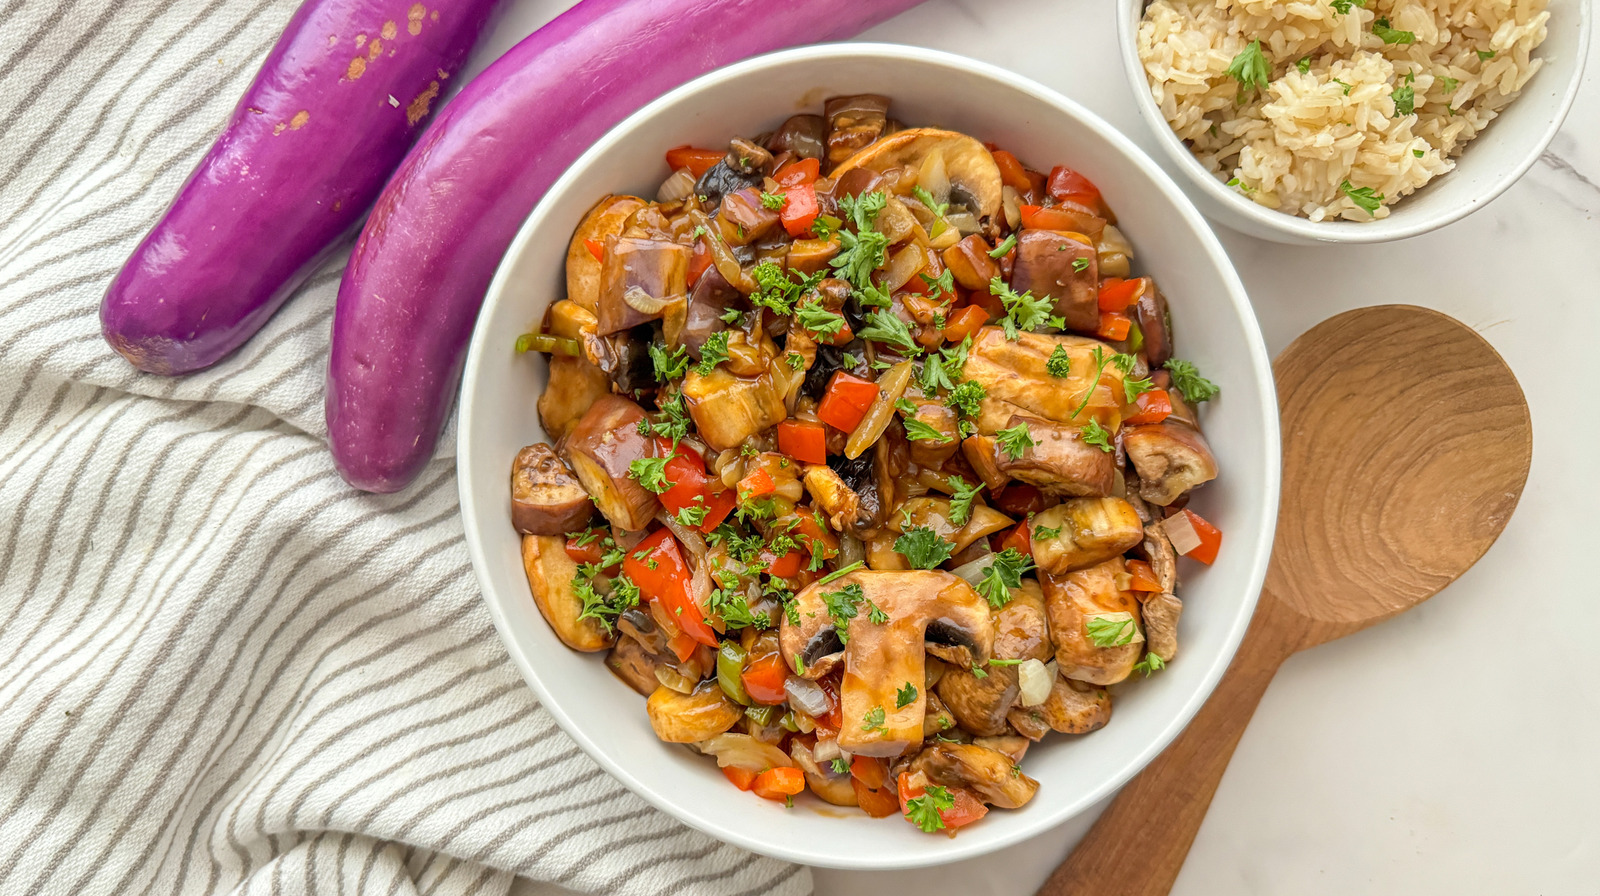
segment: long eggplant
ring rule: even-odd
[[[785,46],[849,37],[920,2],[908,0],[585,0],[514,47],[462,90],[403,162],[368,218],[341,284],[335,314],[326,399],[330,443],[337,468],[350,484],[372,492],[395,492],[413,480],[429,460],[454,399],[471,330],[494,271],[524,218],[556,178],[585,148],[626,115],[668,90],[712,68]]]
[[[415,0],[307,0],[297,11],[235,109],[232,118],[164,214],[111,283],[100,308],[103,333],[109,344],[139,370],[172,376],[210,366],[234,351],[260,328],[304,280],[351,232],[424,126],[448,78],[457,72],[483,29],[497,0],[457,0],[431,7]]]

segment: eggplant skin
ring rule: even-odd
[[[630,463],[650,456],[651,444],[648,437],[639,433],[637,423],[646,416],[641,406],[623,397],[608,394],[593,404],[562,445],[562,454],[599,510],[614,525],[628,531],[642,531],[661,508],[657,497],[629,475]]]
[[[576,476],[547,444],[539,443],[522,448],[514,461],[511,480],[512,520],[517,532],[526,535],[562,535],[582,528],[594,514],[594,505]]]
[[[340,287],[334,318],[326,411],[335,465],[348,483],[367,491],[396,492],[414,480],[431,458],[460,382],[466,347],[492,276],[530,210],[578,155],[622,119],[668,90],[718,66],[783,47],[848,38],[917,4],[918,0],[821,0],[801,5],[737,0],[588,0],[562,14],[508,51],[462,89],[388,180],[361,232]],[[694,43],[694,53],[683,52],[684,39]]]
[[[230,121],[170,205],[112,282],[101,304],[102,333],[109,345],[141,371],[171,376],[205,368],[224,358],[251,337],[330,254],[364,215],[426,122],[447,78],[459,69],[481,33],[496,0],[471,0],[443,5],[420,18],[409,16],[414,0],[309,0],[296,12],[232,114]],[[371,38],[358,47],[357,35]]]

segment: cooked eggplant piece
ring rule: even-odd
[[[1052,684],[1051,694],[1042,705],[1030,708],[1018,707],[1009,713],[1008,720],[1016,731],[1032,741],[1037,741],[1051,731],[1068,734],[1085,734],[1103,727],[1110,721],[1112,702],[1109,692],[1103,688],[1064,678],[1058,675]]]
[[[846,722],[838,737],[838,747],[853,754],[878,757],[897,756],[922,743],[926,698],[922,689],[910,703],[900,707],[896,696],[907,683],[924,683],[926,654],[930,642],[958,647],[967,665],[986,662],[991,655],[994,632],[988,604],[962,579],[938,570],[896,572],[856,571],[826,584],[812,583],[795,596],[797,625],[786,615],[780,627],[780,650],[789,667],[805,678],[818,679],[843,662],[846,670],[840,688],[841,713]],[[873,622],[871,608],[881,611],[883,622]]]
[[[1006,734],[1007,714],[1016,704],[1019,694],[1017,669],[1014,664],[985,668],[985,677],[978,677],[968,668],[950,667],[940,679],[936,690],[964,730],[982,736]],[[1038,584],[1031,579],[1023,581],[1021,588],[1013,590],[1013,598],[1003,607],[993,612],[995,635],[995,658],[1001,660],[1050,659],[1053,650],[1049,640],[1044,601]]]
[[[914,527],[929,528],[939,537],[952,545],[952,553],[958,553],[985,536],[998,532],[1012,525],[1014,521],[1003,513],[986,505],[974,504],[966,520],[959,526],[954,523],[950,499],[929,495],[906,499],[889,516],[886,527],[898,533]]]
[[[671,303],[686,300],[686,277],[691,251],[688,247],[666,240],[624,237],[615,237],[607,241],[601,276],[596,335],[607,336],[660,318]]]
[[[1020,764],[1024,758],[1031,741],[1024,737],[1012,734],[1005,735],[977,737],[971,742],[975,745],[996,751],[1008,757],[1016,764]]]
[[[762,183],[762,177],[759,172],[745,173],[734,170],[725,159],[720,160],[705,172],[696,183],[695,192],[707,206],[713,206],[721,203],[725,196],[739,190],[757,186]]]
[[[824,108],[828,128],[826,138],[827,160],[836,166],[878,139],[884,133],[890,99],[879,95],[864,94],[829,98]]]
[[[606,660],[606,664],[616,676],[642,695],[648,697],[661,685],[654,671],[662,661],[652,654],[638,641],[631,637],[623,636],[618,638]]]
[[[1035,562],[1042,572],[1058,574],[1093,565],[1123,553],[1142,542],[1146,536],[1132,504],[1118,497],[1081,497],[1071,499],[1041,512],[1034,516],[1032,545]],[[1056,535],[1039,538],[1040,529],[1060,531]]]
[[[555,355],[549,359],[547,384],[537,403],[538,414],[546,432],[552,439],[559,440],[567,436],[595,401],[610,393],[610,382],[603,372],[585,359]]]
[[[737,447],[747,438],[774,426],[788,415],[782,396],[769,371],[754,377],[738,377],[720,367],[704,376],[691,368],[683,383],[683,393],[697,430],[708,446],[719,451]]]
[[[647,700],[647,711],[651,725],[660,740],[671,743],[696,743],[707,740],[732,728],[743,716],[743,708],[728,698],[713,677],[699,682],[691,694],[682,694],[663,686],[658,686]]]
[[[925,709],[923,721],[923,736],[925,740],[930,739],[957,726],[956,720],[945,704],[935,692],[927,692]]]
[[[643,391],[653,389],[656,385],[649,350],[653,335],[649,324],[605,337],[590,337],[584,341],[584,357],[602,371],[618,394],[637,396]]]
[[[854,531],[861,520],[861,499],[830,466],[814,464],[806,466],[803,481],[806,490],[812,497],[814,504],[825,516],[829,525],[834,531],[843,532]]]
[[[1144,649],[1144,638],[1140,624],[1138,599],[1131,593],[1118,588],[1117,580],[1126,570],[1120,555],[1089,568],[1058,575],[1044,574],[1042,583],[1059,672],[1062,676],[1095,685],[1110,685],[1127,678]]]
[[[788,152],[798,158],[825,159],[827,152],[828,123],[823,117],[813,114],[799,114],[786,119],[767,141],[766,148],[775,155]]]
[[[1002,184],[999,169],[988,149],[975,138],[957,132],[933,128],[914,128],[898,132],[849,157],[834,171],[835,178],[852,169],[866,168],[880,173],[903,167],[922,172],[931,156],[939,155],[947,183],[945,197],[938,196],[938,190],[930,190],[937,202],[949,201],[953,205],[963,206],[980,221],[995,221],[1001,210]]]
[[[1094,354],[1097,347],[1107,362],[1113,351],[1099,341],[1083,337],[1020,332],[1017,341],[1007,340],[1001,327],[985,326],[978,332],[970,351],[964,375],[984,385],[986,392],[978,422],[979,432],[988,435],[1009,425],[1013,413],[1029,414],[1064,425],[1081,426],[1092,418],[1114,433],[1120,425],[1124,408],[1123,374],[1114,363],[1097,364]],[[1067,377],[1053,377],[1047,370],[1046,363],[1059,346],[1067,356],[1071,368]]]
[[[757,242],[771,232],[779,223],[779,213],[762,205],[760,189],[752,187],[730,193],[725,196],[716,217],[722,239],[731,246],[736,247],[749,245]]]
[[[867,193],[885,189],[885,179],[875,171],[864,168],[850,168],[835,175],[832,189],[826,193],[830,211],[837,211],[837,203],[845,197],[855,198]],[[825,194],[819,194],[819,198]]]
[[[1170,663],[1175,657],[1177,649],[1177,628],[1183,606],[1181,600],[1171,593],[1160,593],[1149,597],[1143,602],[1142,613],[1146,625],[1147,651]]]
[[[997,467],[1001,474],[1035,486],[1047,494],[1073,496],[1103,496],[1109,494],[1115,483],[1115,455],[1084,442],[1081,428],[1013,415],[1007,426],[1027,425],[1034,445],[1025,449],[1020,457],[1013,459],[1008,452],[997,452]]]
[[[522,560],[532,596],[540,612],[560,640],[572,649],[585,652],[598,651],[610,646],[613,641],[612,633],[598,620],[580,618],[583,608],[582,600],[571,587],[577,578],[576,563],[566,554],[566,536],[525,535],[522,540]]]
[[[589,248],[590,243],[604,246],[610,238],[621,234],[628,220],[646,204],[645,200],[629,195],[607,195],[593,206],[574,232],[566,256],[566,280],[567,298],[592,314],[597,312],[601,287],[602,260],[596,258]]]
[[[1177,583],[1176,553],[1160,519],[1153,519],[1144,526],[1143,552],[1151,567],[1163,592],[1171,593],[1175,591]]]
[[[788,244],[784,261],[785,268],[802,275],[810,275],[826,269],[828,262],[841,251],[839,241],[835,238],[828,239],[800,239]]]
[[[923,749],[912,762],[909,769],[912,773],[922,772],[932,783],[947,787],[960,787],[974,792],[987,804],[1008,809],[1020,808],[1032,799],[1039,789],[1038,781],[1020,772],[1010,757],[998,751],[973,744],[953,744],[940,742]]]
[[[1172,357],[1171,319],[1167,302],[1164,296],[1151,278],[1144,278],[1145,287],[1134,309],[1136,320],[1141,330],[1143,342],[1141,349],[1148,359],[1149,366],[1153,369],[1161,367]]]
[[[705,342],[715,333],[728,328],[728,324],[720,317],[730,308],[748,309],[749,304],[743,293],[729,283],[716,266],[712,265],[704,271],[691,291],[686,312],[685,324],[679,336],[679,343],[686,347],[690,356],[699,361]]]
[[[744,174],[759,174],[767,170],[773,159],[771,152],[748,139],[741,137],[735,137],[730,142],[725,160],[734,171]]]
[[[1097,255],[1095,248],[1061,232],[1045,230],[1024,230],[1018,240],[1011,284],[1016,293],[1030,292],[1039,297],[1048,295],[1055,301],[1054,313],[1064,319],[1067,329],[1093,333],[1099,325]]]
[[[525,535],[563,536],[586,525],[594,511],[593,503],[579,480],[547,444],[537,443],[523,448],[515,458],[511,478],[512,520],[517,531]]]
[[[952,273],[954,281],[966,289],[988,291],[991,280],[1001,274],[998,263],[988,255],[992,248],[980,235],[972,234],[963,238],[955,245],[944,250],[941,260]]]
[[[617,395],[606,395],[595,402],[573,430],[563,446],[563,455],[600,511],[615,527],[627,531],[642,531],[661,508],[656,496],[629,475],[629,464],[651,456],[652,445],[649,438],[638,431],[638,423],[646,414],[638,404]]]
[[[1140,495],[1144,500],[1166,507],[1192,489],[1216,478],[1218,467],[1207,442],[1199,429],[1169,419],[1160,423],[1132,426],[1123,431],[1123,445],[1141,480]]]
[[[834,771],[831,762],[819,762],[810,748],[800,741],[796,740],[790,744],[790,755],[798,767],[804,771],[809,789],[828,804],[843,806],[858,806],[858,800],[849,770],[842,773]]]

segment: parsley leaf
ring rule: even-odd
[[[963,526],[970,519],[974,500],[983,487],[981,484],[970,484],[960,476],[952,475],[946,481],[952,490],[949,515],[952,525]]]
[[[1072,270],[1076,272],[1082,272],[1087,270],[1090,264],[1090,260],[1086,257],[1082,257],[1073,260],[1071,264]]]
[[[925,274],[918,274],[919,278],[923,281],[927,289],[925,295],[928,300],[938,299],[942,295],[954,295],[954,289],[953,272],[947,267],[936,279]]]
[[[1114,447],[1111,442],[1111,433],[1097,421],[1091,419],[1080,428],[1081,439],[1085,444],[1099,448],[1106,453],[1114,452]]]
[[[787,196],[783,194],[771,194],[763,191],[760,195],[760,200],[763,207],[773,210],[778,210],[783,208],[788,200]]]
[[[1118,618],[1096,615],[1089,618],[1086,623],[1086,631],[1089,638],[1096,646],[1106,648],[1130,644],[1137,629],[1131,617]]]
[[[719,331],[708,337],[701,349],[701,359],[694,369],[699,375],[706,376],[712,373],[716,366],[729,357],[728,346],[728,331]]]
[[[1035,330],[1049,322],[1054,303],[1050,296],[1034,297],[1030,290],[1019,295],[1010,288],[1000,277],[996,276],[990,281],[990,293],[999,297],[1006,312],[1002,325],[1008,340],[1015,341],[1019,338],[1019,330]]]
[[[945,348],[928,356],[923,362],[919,380],[925,394],[932,396],[939,388],[947,391],[955,389],[955,379],[962,376],[971,344],[971,337],[967,336],[959,345]]]
[[[1171,374],[1173,383],[1187,401],[1194,404],[1209,400],[1219,394],[1220,388],[1199,374],[1194,364],[1180,359],[1172,358],[1163,365]]]
[[[1011,599],[1009,589],[1018,588],[1023,574],[1033,567],[1032,560],[1013,548],[1007,548],[993,556],[991,564],[984,568],[982,577],[977,589],[995,609],[1002,607]]]
[[[1332,0],[1331,5],[1335,11],[1341,14],[1349,14],[1353,7],[1365,7],[1365,0]]]
[[[904,686],[897,691],[896,698],[896,708],[903,708],[911,704],[917,699],[918,693],[918,689],[908,681]]]
[[[926,833],[933,833],[945,828],[945,822],[941,814],[941,810],[953,809],[954,799],[947,789],[938,785],[929,785],[922,796],[907,800],[904,816]]]
[[[1384,17],[1379,17],[1374,20],[1372,27],[1372,33],[1388,45],[1401,44],[1411,44],[1415,42],[1415,33],[1408,31],[1403,31],[1392,28],[1388,19]]]
[[[1245,49],[1235,56],[1225,73],[1239,82],[1240,86],[1239,100],[1242,100],[1245,90],[1253,86],[1260,90],[1264,90],[1268,87],[1271,68],[1262,52],[1260,39],[1251,42]]]
[[[1070,417],[1075,418],[1086,408],[1098,386],[1105,367],[1109,363],[1117,359],[1121,355],[1115,355],[1111,357],[1106,356],[1101,346],[1096,345],[1093,350],[1092,356],[1096,366],[1093,380],[1086,390],[1081,402]],[[1122,370],[1120,361],[1118,365]]]
[[[1308,73],[1312,63],[1310,55],[1303,57],[1296,62],[1296,67],[1300,73],[1304,74]]]
[[[910,333],[908,326],[890,311],[879,308],[866,315],[865,320],[867,324],[857,334],[860,338],[885,344],[908,357],[917,353],[919,349]]]
[[[1060,536],[1062,529],[1059,527],[1053,527],[1035,526],[1033,533],[1033,539],[1037,541],[1052,538],[1056,538]]]
[[[1383,194],[1376,193],[1372,187],[1354,188],[1348,179],[1341,183],[1341,190],[1360,208],[1364,210],[1370,215],[1377,210],[1384,198]]]
[[[1441,77],[1440,80],[1444,87],[1444,91],[1446,95],[1452,94],[1456,90],[1460,83],[1458,79],[1447,77]]]
[[[951,556],[954,546],[940,537],[932,528],[923,526],[913,526],[905,529],[893,544],[893,549],[904,556],[913,568],[924,569],[935,569]]]
[[[960,414],[970,417],[976,417],[981,412],[981,403],[986,396],[986,390],[981,383],[974,380],[968,380],[957,385],[950,393],[945,402],[947,406],[955,408]]]
[[[1151,674],[1164,668],[1166,664],[1160,657],[1152,653],[1147,653],[1144,657],[1132,667],[1132,671],[1141,672],[1147,677]]]
[[[914,418],[907,418],[902,421],[906,434],[907,439],[911,441],[919,441],[926,440],[933,441],[937,444],[944,444],[952,441],[952,437],[930,424]]]
[[[822,337],[822,341],[831,341],[847,323],[842,315],[828,311],[818,302],[814,300],[804,303],[796,308],[794,316],[806,330],[815,336]]]
[[[1012,427],[998,430],[995,434],[996,444],[1005,451],[1011,460],[1015,461],[1021,458],[1027,449],[1038,444],[1033,438],[1025,422]]]
[[[708,513],[708,508],[704,505],[702,497],[700,504],[682,506],[674,516],[679,523],[687,527],[697,528],[703,524]]]
[[[831,759],[831,766],[834,774],[839,775],[850,774],[850,762],[842,758]]]
[[[863,588],[859,583],[852,582],[839,591],[821,593],[820,597],[834,622],[834,627],[842,644],[848,644],[848,623],[857,615],[860,603],[865,599]]]
[[[1480,61],[1486,61],[1495,57],[1497,51],[1490,50],[1486,51],[1482,50],[1477,50],[1476,54]]]
[[[628,470],[629,476],[639,482],[642,486],[656,494],[661,494],[676,485],[665,477],[664,468],[669,458],[657,458],[638,459],[630,462]]]
[[[913,188],[912,192],[914,197],[926,207],[936,218],[944,216],[949,207],[949,203],[937,204],[931,193],[920,185]]]
[[[871,623],[879,625],[885,624],[889,618],[886,612],[874,602],[869,599],[867,602],[869,609],[868,618]]]
[[[1136,378],[1125,376],[1123,383],[1123,387],[1126,403],[1134,403],[1139,396],[1151,391],[1155,388],[1150,378]]]
[[[1045,366],[1046,372],[1051,376],[1059,378],[1065,378],[1071,375],[1071,359],[1063,345],[1058,344],[1047,360]]]
[[[805,358],[797,352],[786,352],[784,359],[785,363],[793,370],[798,370],[805,366]]]
[[[838,203],[840,210],[849,217],[856,228],[854,232],[842,229],[838,231],[841,250],[830,262],[831,266],[858,290],[870,287],[870,275],[885,262],[888,243],[887,236],[874,230],[873,225],[876,217],[886,205],[887,195],[879,190],[856,197],[843,197]]]
[[[686,347],[680,346],[670,353],[661,345],[653,342],[648,349],[656,381],[663,384],[685,375],[689,362]]]
[[[1391,95],[1397,114],[1402,115],[1408,115],[1413,113],[1415,109],[1415,91],[1413,86],[1414,74],[1408,74],[1404,85],[1393,90]]]
[[[885,709],[881,706],[875,706],[864,715],[861,730],[869,732],[876,730],[886,732],[885,723]]]

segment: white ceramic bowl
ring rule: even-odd
[[[569,169],[525,223],[491,286],[467,359],[461,400],[458,472],[467,542],[487,604],[514,662],[564,729],[606,769],[651,803],[715,837],[772,856],[820,866],[872,869],[924,866],[978,855],[1037,834],[1088,807],[1131,777],[1185,725],[1218,680],[1246,627],[1264,576],[1278,501],[1278,426],[1269,359],[1239,279],[1204,221],[1171,182],[1132,143],[1076,104],[1021,77],[976,61],[919,48],[864,43],[807,47],[758,58],[713,72],[657,100],[618,125]],[[590,205],[608,191],[652,195],[668,173],[662,151],[678,144],[710,145],[773,127],[798,110],[816,110],[826,96],[871,91],[891,96],[895,116],[909,123],[950,126],[999,143],[1040,167],[1069,162],[1100,185],[1136,248],[1138,267],[1156,277],[1171,298],[1179,350],[1222,386],[1222,395],[1205,409],[1205,423],[1223,475],[1195,497],[1196,509],[1224,529],[1226,541],[1215,567],[1185,571],[1181,657],[1160,675],[1116,687],[1115,717],[1105,729],[1084,737],[1055,736],[1030,750],[1024,767],[1043,784],[1037,798],[1020,811],[996,811],[955,838],[929,836],[896,819],[876,820],[806,798],[790,810],[730,787],[710,760],[654,738],[641,698],[603,667],[600,656],[574,653],[555,639],[530,598],[509,516],[508,476],[517,449],[545,438],[533,406],[546,380],[543,361],[513,353],[514,339],[541,319],[546,305],[563,294],[563,258],[572,231]]]
[[[1221,224],[1256,237],[1289,244],[1376,243],[1403,239],[1425,233],[1465,217],[1495,199],[1528,171],[1546,149],[1568,113],[1580,83],[1590,37],[1590,0],[1550,0],[1549,36],[1534,55],[1545,62],[1520,95],[1462,153],[1454,170],[1399,201],[1386,218],[1367,222],[1333,221],[1318,222],[1263,207],[1227,186],[1200,163],[1169,125],[1154,101],[1137,49],[1137,31],[1147,0],[1118,0],[1117,27],[1123,64],[1138,109],[1163,151],[1163,167],[1174,176],[1201,211]]]

